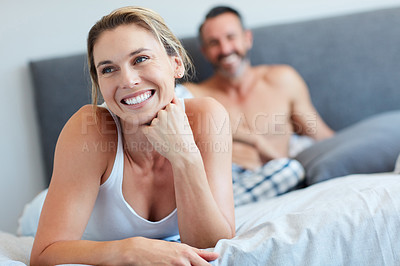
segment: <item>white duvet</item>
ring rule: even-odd
[[[353,175],[335,179],[325,182],[272,199],[243,206],[236,209],[236,220],[237,232],[236,237],[230,240],[220,240],[214,250],[220,253],[220,258],[211,263],[215,265],[341,265],[400,265],[400,175],[392,173],[385,174]],[[0,233],[0,265],[28,265],[30,251],[33,241],[33,237],[18,237],[5,233]]]

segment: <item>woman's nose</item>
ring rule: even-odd
[[[123,88],[132,88],[136,86],[140,83],[140,77],[139,72],[131,68],[128,67],[126,68],[121,69],[121,82],[120,87]]]

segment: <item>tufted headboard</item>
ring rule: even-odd
[[[323,118],[333,129],[339,130],[370,115],[400,108],[400,8],[393,8],[341,16],[294,23],[253,28],[254,46],[250,54],[250,58],[253,64],[289,64],[299,71],[308,85],[313,102]],[[47,178],[50,180],[52,169],[54,149],[59,133],[69,117],[83,105],[90,102],[90,81],[86,65],[86,55],[82,54],[29,62],[34,86],[35,98]],[[184,45],[193,59],[197,72],[197,81],[201,81],[212,74],[212,68],[202,57],[196,37],[182,39]]]

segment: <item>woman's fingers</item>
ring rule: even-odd
[[[219,256],[219,254],[215,252],[207,251],[208,250],[197,249],[196,253],[202,258],[207,261],[211,261],[216,260]]]
[[[207,263],[213,261],[218,258],[219,255],[217,253],[199,249],[192,247],[190,248],[195,252],[190,255],[188,254],[187,260],[188,259],[190,263],[190,265],[202,265],[206,266],[207,264],[208,266],[211,264]]]

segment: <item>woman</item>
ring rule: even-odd
[[[51,265],[73,263],[97,265],[153,264],[157,263],[202,265],[217,258],[218,254],[197,249],[213,247],[219,239],[233,237],[235,232],[231,174],[231,138],[228,116],[224,108],[215,101],[208,98],[180,100],[174,96],[175,80],[182,78],[189,65],[189,60],[178,39],[172,34],[159,15],[145,8],[126,7],[117,10],[104,17],[91,28],[88,38],[88,60],[93,86],[94,105],[82,107],[67,123],[61,133],[56,147],[53,175],[42,211],[31,255],[31,265]],[[106,103],[97,108],[98,89]],[[175,239],[178,233],[182,243],[163,240]]]

